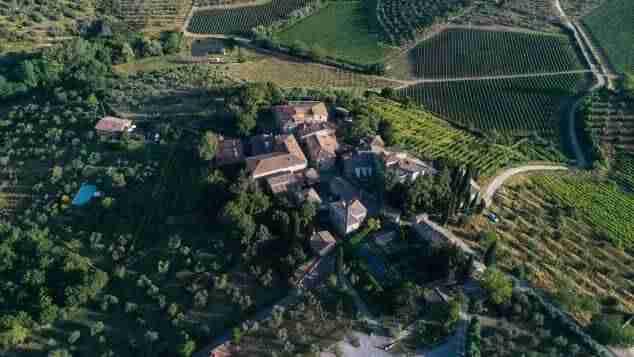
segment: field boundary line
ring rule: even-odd
[[[402,86],[397,87],[394,89],[402,89],[419,84],[432,83],[457,82],[466,81],[477,81],[509,79],[517,79],[526,78],[543,77],[565,75],[570,74],[574,74],[595,73],[595,71],[586,69],[584,70],[577,70],[553,72],[528,73],[524,74],[501,75],[487,76],[464,77],[446,78],[432,78],[413,80],[412,81],[400,80],[402,82],[407,82]]]

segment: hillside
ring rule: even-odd
[[[601,6],[582,19],[583,23],[587,26],[591,34],[605,52],[611,64],[617,71],[622,72],[630,71],[634,66],[634,22],[634,2],[627,0],[607,0]]]
[[[520,78],[483,79],[422,83],[399,90],[400,95],[410,98],[427,109],[462,127],[484,133],[495,132],[508,135],[527,136],[534,134],[555,138],[560,126],[560,111],[563,100],[572,96],[587,85],[584,74],[567,74],[552,76],[539,76]]]

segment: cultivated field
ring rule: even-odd
[[[318,13],[307,18],[280,33],[277,37],[286,45],[292,45],[295,41],[300,41],[310,47],[318,46],[326,55],[339,58],[358,63],[367,64],[381,61],[390,49],[379,44],[379,37],[371,32],[369,21],[366,10],[360,1],[347,1],[345,2],[334,2],[322,9]]]
[[[283,87],[342,88],[349,88],[364,89],[373,88],[378,89],[388,87],[395,87],[400,84],[380,77],[361,74],[336,68],[302,62],[285,57],[261,56],[257,55],[254,60],[239,64],[234,64],[219,67],[221,73],[235,80],[244,80],[260,82],[272,82]]]
[[[507,79],[474,80],[425,83],[407,87],[399,91],[400,95],[411,98],[427,109],[456,124],[474,131],[489,132],[494,131],[511,135],[527,136],[534,133],[542,135],[554,135],[560,126],[558,117],[562,100],[573,95],[586,85],[584,74],[567,74],[563,75]]]
[[[634,196],[623,191],[613,183],[599,180],[593,180],[589,177],[562,178],[558,177],[544,177],[536,182],[546,187],[552,194],[563,202],[578,209],[582,216],[586,220],[606,239],[616,244],[629,247],[634,243]]]
[[[593,94],[586,106],[584,114],[586,128],[594,142],[607,150],[607,154],[611,154],[613,150],[618,149],[627,152],[634,153],[634,100],[621,95],[616,95],[607,91],[601,91]]]
[[[192,18],[188,30],[193,33],[204,34],[239,34],[246,33],[258,25],[268,25],[287,16],[291,12],[300,8],[308,4],[310,0],[273,0],[271,3],[262,5],[246,7],[223,9],[214,9],[197,11]]]
[[[407,109],[395,103],[381,99],[371,101],[370,109],[371,113],[392,124],[394,131],[394,141],[399,145],[412,150],[422,157],[430,159],[450,159],[467,164],[472,164],[480,170],[481,175],[485,176],[492,175],[495,171],[512,163],[524,160],[524,156],[517,151],[508,147],[491,144],[463,131],[453,128],[442,120],[427,112],[421,110]]]
[[[411,0],[380,0],[377,7],[375,23],[379,25],[381,33],[388,42],[397,44],[407,41],[413,41],[416,36],[416,32],[452,14],[460,12],[465,5],[466,0],[431,0],[427,1]]]
[[[34,2],[4,0],[0,0],[0,47],[0,54],[6,50],[13,50],[30,47],[36,44],[49,42],[49,38],[74,34],[79,20],[93,18],[95,14],[95,7],[93,1],[88,0],[70,1],[66,0]]]
[[[129,27],[136,30],[151,31],[159,32],[159,31],[179,29],[183,24],[192,6],[192,0],[145,0],[141,1],[135,0],[113,0],[110,11],[116,14],[124,20]]]
[[[501,223],[494,225],[479,219],[475,224],[477,230],[495,230],[498,236],[498,265],[510,271],[526,275],[533,285],[550,293],[581,322],[586,323],[592,313],[596,313],[604,298],[612,296],[629,311],[634,311],[634,285],[630,279],[634,271],[632,249],[621,249],[609,242],[606,234],[610,234],[617,239],[630,240],[622,244],[631,248],[634,196],[598,179],[595,183],[591,177],[575,173],[564,176],[558,175],[536,176],[530,179],[518,179],[498,193],[491,209],[501,217]]]
[[[627,190],[634,192],[634,154],[627,154],[623,152],[618,152],[615,160],[612,167],[614,179],[623,186]]]
[[[450,28],[423,42],[409,52],[402,55],[405,59],[394,65],[395,70],[401,71],[405,68],[409,69],[408,77],[427,78],[451,78],[531,73],[554,72],[583,69],[575,49],[567,37],[559,35],[479,30],[471,30],[460,28]]]
[[[634,24],[634,2],[630,0],[608,0],[601,6],[595,10],[589,15],[583,18],[583,22],[588,28],[593,38],[597,40],[600,46],[605,52],[609,60],[618,72],[625,72],[634,68]]]
[[[479,26],[499,26],[528,29],[543,32],[553,32],[557,33],[561,32],[561,28],[556,25],[553,19],[557,14],[553,1],[549,0],[508,0],[504,1],[474,1],[472,7],[464,15],[455,17],[451,22],[457,24]]]

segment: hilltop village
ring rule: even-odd
[[[634,23],[634,0],[0,0],[0,357],[631,357],[634,350]]]

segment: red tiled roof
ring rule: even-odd
[[[132,125],[132,121],[125,119],[117,118],[108,116],[99,120],[95,127],[95,129],[99,131],[113,132],[121,132],[125,131],[128,127]]]

